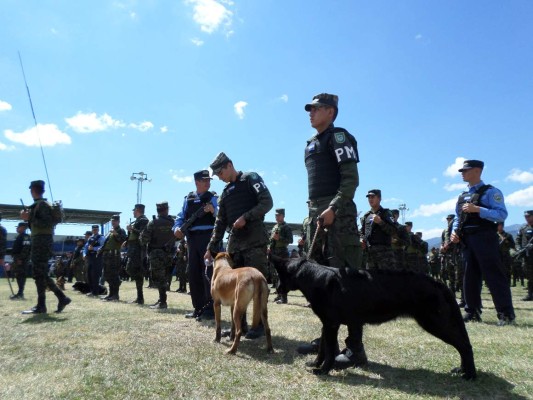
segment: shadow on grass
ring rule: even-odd
[[[398,390],[408,394],[418,395],[422,394],[433,396],[468,398],[478,399],[497,398],[502,398],[516,400],[526,400],[528,397],[512,393],[514,385],[504,379],[493,374],[479,371],[476,381],[466,381],[457,375],[447,372],[439,373],[425,369],[408,369],[395,367],[388,365],[371,362],[364,370],[358,369],[350,369],[340,374],[336,372],[332,375],[318,376],[318,378],[327,381],[332,381],[355,386],[371,386],[375,388]]]
[[[30,324],[51,323],[64,322],[68,320],[68,318],[64,317],[59,314],[36,314],[30,316],[22,321],[21,324]]]

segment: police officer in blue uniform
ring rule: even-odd
[[[486,185],[481,179],[484,162],[477,160],[466,160],[460,170],[463,180],[468,183],[468,189],[459,196],[456,207],[456,213],[457,217],[454,222],[451,238],[452,243],[462,243],[464,266],[464,295],[466,304],[464,322],[474,321],[481,322],[481,293],[483,278],[487,282],[497,313],[499,326],[514,324],[515,316],[510,289],[499,254],[497,230],[497,223],[505,220],[508,214],[505,205],[503,195],[500,190],[490,185]]]
[[[102,246],[104,241],[104,236],[99,233],[99,225],[92,225],[92,234],[87,243],[88,272],[87,278],[91,291],[86,295],[89,297],[97,297],[100,293],[100,284],[99,284],[103,269],[103,258],[97,256],[98,252]]]
[[[208,170],[202,170],[194,173],[196,191],[190,192],[185,198],[182,209],[178,215],[173,228],[176,238],[180,240],[187,236],[188,260],[188,275],[193,311],[185,315],[186,318],[207,319],[214,317],[210,287],[210,281],[212,274],[212,266],[207,266],[204,260],[204,256],[213,231],[217,210],[217,196],[215,192],[210,191],[211,178]]]

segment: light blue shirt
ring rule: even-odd
[[[501,191],[495,187],[491,187],[486,190],[484,194],[480,197],[478,206],[481,208],[479,213],[481,218],[494,222],[504,222],[508,215],[508,213],[504,201],[504,197]],[[453,230],[457,231],[462,211],[457,203],[456,208],[456,218],[453,224]],[[486,184],[482,180],[477,184],[468,188],[468,193],[473,194],[482,186]]]
[[[187,215],[188,204],[187,200],[188,196],[185,196],[183,205],[182,209],[177,216],[173,229],[174,232],[182,226],[186,222],[185,215]],[[190,228],[190,231],[196,231],[213,229],[215,227],[212,225],[195,225]],[[218,210],[218,201],[217,203],[218,196],[214,195],[211,199],[211,203],[214,208],[214,217],[216,217]],[[200,197],[196,191],[195,196],[195,200],[200,200]]]

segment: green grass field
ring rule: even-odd
[[[483,323],[467,324],[475,356],[479,378],[474,382],[466,382],[448,372],[459,364],[459,355],[454,349],[428,334],[409,319],[401,319],[378,326],[365,327],[364,341],[370,364],[366,370],[354,369],[333,372],[328,376],[313,376],[304,365],[313,356],[299,356],[295,350],[299,344],[319,336],[320,324],[299,293],[290,293],[288,306],[269,303],[269,319],[272,331],[275,354],[267,354],[264,336],[254,341],[243,339],[236,356],[225,355],[229,342],[214,343],[214,321],[197,322],[183,317],[190,309],[190,296],[169,292],[169,310],[158,311],[125,302],[134,298],[134,283],[126,282],[121,287],[121,302],[108,303],[86,297],[72,290],[69,283],[66,291],[73,301],[62,314],[54,314],[57,302],[54,294],[47,292],[48,315],[22,316],[19,311],[32,307],[37,300],[33,279],[28,280],[25,301],[9,301],[9,288],[5,279],[0,279],[1,340],[0,345],[0,399],[159,399],[176,398],[199,399],[338,399],[520,399],[533,398],[533,303],[519,301],[526,294],[522,287],[513,288],[517,320],[516,326],[498,327],[490,295],[484,290]],[[147,304],[157,301],[157,290],[144,289]],[[229,325],[229,308],[223,308],[222,319]],[[341,344],[347,334],[344,327],[340,334]]]

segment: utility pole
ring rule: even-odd
[[[398,206],[398,209],[400,212],[402,223],[403,225],[405,222],[405,215],[406,211],[410,211],[409,210],[404,202]]]
[[[151,179],[148,179],[148,175],[143,172],[139,172],[137,173],[132,173],[130,180],[137,180],[137,204],[143,203],[142,202],[142,185],[144,181],[152,182],[151,181]]]

